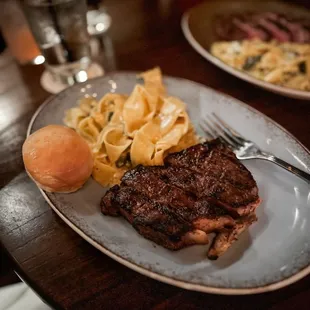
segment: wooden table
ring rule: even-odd
[[[80,237],[63,222],[46,203],[36,187],[29,179],[24,171],[21,155],[21,146],[24,140],[28,123],[35,110],[49,95],[40,87],[39,80],[44,68],[40,66],[18,66],[7,52],[0,55],[0,181],[2,187],[0,198],[0,241],[13,261],[18,274],[48,303],[55,308],[64,309],[185,309],[309,309],[310,276],[289,287],[272,293],[252,296],[218,296],[187,291],[152,280],[125,267],[99,252]],[[184,38],[179,25],[180,15],[189,1],[175,1],[170,9],[167,1],[133,0],[106,0],[105,3],[113,19],[113,26],[110,33],[114,46],[115,64],[109,57],[99,58],[107,69],[128,70],[146,70],[156,65],[160,66],[165,74],[182,77],[199,82],[238,98],[272,118],[296,136],[306,147],[310,148],[310,102],[295,100],[279,96],[255,87],[224,72],[200,57],[189,45]]]

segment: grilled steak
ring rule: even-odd
[[[254,214],[250,214],[249,216],[245,216],[240,218],[236,220],[236,223],[234,227],[218,233],[214,239],[208,252],[208,258],[212,260],[215,260],[220,256],[225,253],[230,246],[236,241],[237,241],[239,235],[247,229],[251,224],[257,220],[256,215]]]
[[[258,189],[256,183],[251,174],[239,160],[235,156],[235,154],[218,140],[213,140],[211,142],[197,145],[178,153],[171,154],[165,158],[165,165],[187,170],[187,179],[180,181],[179,174],[175,174],[176,176],[172,182],[186,190],[194,194],[198,197],[208,197],[213,198],[220,202],[229,209],[236,212],[240,215],[244,215],[253,212],[256,206],[258,198]],[[193,183],[190,190],[189,184],[191,180]]]
[[[263,41],[269,41],[274,39],[280,42],[310,43],[310,30],[309,21],[306,20],[293,18],[285,15],[273,12],[245,12],[243,13],[237,13],[228,15],[218,16],[215,21],[215,30],[216,34],[220,40],[230,41],[235,40],[243,40],[260,39]]]
[[[120,215],[126,218],[141,235],[169,249],[176,250],[192,244],[208,244],[208,233],[214,232],[218,233],[232,231],[242,219],[251,216],[260,202],[257,186],[251,174],[237,159],[232,151],[225,146],[218,140],[196,145],[180,152],[168,155],[165,159],[164,166],[145,167],[140,165],[129,171],[123,176],[121,184],[111,188],[102,199],[101,205],[103,214],[115,216]],[[213,250],[213,257],[221,255],[224,251]]]
[[[263,41],[267,40],[269,37],[267,33],[259,27],[251,22],[247,21],[248,22],[245,22],[237,18],[235,18],[232,20],[232,24],[242,31],[243,31],[244,35],[245,36],[249,39],[259,39]]]

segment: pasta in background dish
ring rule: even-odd
[[[198,139],[188,116],[184,102],[175,97],[168,96],[162,81],[162,76],[159,67],[140,74],[139,78],[143,78],[143,85],[137,84],[129,96],[121,94],[109,93],[102,97],[99,102],[93,98],[84,98],[79,101],[78,106],[70,109],[66,113],[63,123],[76,130],[78,134],[86,140],[90,146],[94,157],[94,167],[92,175],[97,182],[104,186],[108,186],[118,183],[125,171],[139,164],[148,165],[162,165],[164,157],[171,152],[176,152],[198,143]]]
[[[247,73],[259,79],[275,84],[299,90],[310,91],[310,44],[288,43],[280,43],[276,41],[265,42],[260,40],[246,40],[242,41],[222,42],[215,42],[211,47],[211,54],[215,56],[230,66]]]

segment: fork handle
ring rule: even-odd
[[[267,160],[272,162],[301,178],[307,182],[310,183],[310,174],[303,171],[290,164],[279,158],[271,154],[267,153],[263,153],[257,157],[260,159]]]

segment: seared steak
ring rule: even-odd
[[[278,40],[276,41],[283,42],[310,43],[310,28],[308,20],[298,19],[274,12],[245,12],[243,13],[236,13],[227,15],[217,16],[215,22],[215,31],[219,40],[231,41],[234,40],[246,40],[259,39],[263,41]]]
[[[255,209],[258,198],[258,189],[256,183],[251,174],[241,162],[236,157],[232,151],[218,140],[214,140],[210,142],[194,146],[181,152],[168,155],[165,159],[165,165],[187,170],[187,178],[184,180],[181,179],[183,174],[174,173],[175,176],[172,182],[183,189],[192,193],[199,197],[210,197],[214,198],[225,206],[236,211],[240,215],[250,214]],[[192,182],[191,188],[188,184]]]
[[[208,244],[208,234],[212,232],[218,233],[232,231],[240,221],[242,217],[247,218],[252,215],[255,209],[260,203],[257,186],[250,172],[238,161],[233,152],[218,140],[196,145],[180,152],[166,156],[164,166],[145,167],[140,165],[126,173],[123,177],[120,186],[116,185],[109,190],[103,198],[101,204],[103,214],[116,216],[121,215],[126,218],[141,235],[169,249],[176,250],[192,244]],[[217,252],[223,253],[215,249],[211,257],[215,257]]]
[[[257,220],[256,216],[254,213],[247,216],[242,217],[236,220],[236,223],[234,227],[230,229],[227,229],[223,231],[218,233],[214,239],[208,252],[208,258],[212,260],[215,260],[220,256],[225,253],[230,246],[236,241],[237,241],[239,235],[247,229],[251,224]]]

